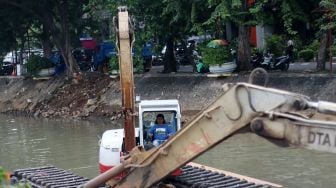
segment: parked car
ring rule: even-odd
[[[3,62],[6,62],[6,64],[11,63],[16,63],[16,59],[18,58],[15,57],[15,53],[11,52],[8,52],[4,57]]]
[[[5,61],[7,62],[2,62],[0,66],[0,75],[2,76],[7,75],[11,75],[14,69],[15,65],[15,64]]]
[[[29,50],[25,50],[21,53],[21,51],[16,51],[8,52],[4,57],[3,62],[5,62],[15,64],[20,64],[18,63],[25,64],[27,62],[30,56],[35,55],[42,57],[43,57],[43,50],[41,49],[27,49]],[[22,56],[22,62],[20,62],[20,55],[23,55]]]
[[[206,41],[208,41],[213,37],[210,35],[202,35],[194,36],[195,35],[188,37],[187,41],[195,41],[197,43],[202,43]]]

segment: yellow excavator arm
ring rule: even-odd
[[[112,187],[150,187],[154,185],[178,168],[183,166],[219,143],[236,133],[241,129],[250,125],[250,130],[262,136],[283,140],[288,143],[313,149],[336,153],[336,115],[336,104],[327,102],[312,102],[307,96],[258,86],[244,83],[230,84],[224,85],[222,95],[211,105],[192,121],[159,147],[146,151],[140,146],[131,149],[134,144],[134,96],[131,49],[132,44],[129,29],[128,13],[126,7],[119,7],[119,28],[118,37],[119,57],[121,76],[121,83],[123,94],[123,107],[125,119],[125,139],[127,151],[131,150],[121,165],[113,168],[87,182],[83,187],[96,187],[107,182]],[[119,181],[109,181],[114,177],[122,172],[126,172],[124,178]]]
[[[227,84],[223,86],[223,94],[212,104],[198,116],[187,125],[186,125],[172,137],[159,147],[144,151],[140,146],[133,149],[125,160],[123,164],[104,173],[88,182],[84,187],[94,187],[109,180],[114,176],[122,171],[126,171],[127,175],[118,182],[114,183],[111,187],[151,187],[167,176],[176,169],[186,164],[216,145],[236,133],[242,128],[250,126],[250,130],[264,136],[272,138],[281,139],[289,143],[313,149],[335,152],[336,136],[336,115],[336,104],[327,102],[312,102],[307,96],[259,86],[243,83]]]

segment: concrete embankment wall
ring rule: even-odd
[[[222,78],[209,78],[205,76],[169,74],[170,75],[139,75],[135,76],[135,87],[136,95],[140,95],[142,99],[179,99],[183,113],[186,115],[193,115],[207,106],[221,94],[221,88],[224,83],[246,82],[249,76],[238,76]],[[61,79],[52,79],[44,81],[39,81],[21,78],[0,78],[0,112],[16,111],[25,112],[32,114],[36,114],[37,109],[39,110],[38,114],[43,114],[43,110],[48,112],[48,108],[42,109],[37,106],[46,105],[53,100],[61,88],[68,88],[63,85],[70,84]],[[287,74],[271,74],[269,80],[268,86],[289,91],[303,94],[309,96],[313,99],[318,99],[336,102],[336,88],[336,78],[325,75],[309,75]],[[88,105],[87,101],[82,102],[84,106],[78,106],[78,113],[67,112],[68,116],[83,114],[80,110],[85,111],[85,117],[90,116],[101,116],[101,111],[104,117],[108,117],[116,113],[110,111],[117,111],[121,104],[121,95],[118,79],[110,79],[110,84],[103,83],[107,86],[99,86],[104,89],[99,91],[95,97],[94,107],[90,106],[89,109],[85,109]],[[54,115],[59,109],[53,109],[49,117]],[[60,103],[65,97],[57,99]],[[90,84],[98,84],[100,83],[91,82]],[[61,112],[57,115],[63,116]],[[63,104],[66,106],[70,104]]]
[[[218,78],[196,77],[165,77],[141,78],[136,81],[136,90],[138,94],[140,94],[143,99],[163,99],[176,98],[180,100],[182,110],[199,110],[210,104],[222,92],[221,88],[224,83],[248,82],[248,76],[238,76],[236,77]],[[308,75],[287,75],[273,74],[275,75],[270,75],[268,87],[272,87],[302,94],[309,96],[314,100],[318,99],[336,102],[336,79],[332,77],[321,75],[310,76]]]
[[[43,101],[47,101],[52,98],[53,93],[60,87],[64,84],[64,79],[50,79],[46,81],[27,79],[23,77],[0,77],[0,112],[6,112],[17,111],[22,112],[33,113],[37,105]]]

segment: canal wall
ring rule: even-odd
[[[6,77],[0,78],[0,113],[6,113],[25,114],[38,117],[51,118],[67,118],[90,119],[100,118],[113,120],[121,118],[121,93],[119,83],[119,79],[95,73],[87,73],[80,81],[66,80],[63,78],[54,78],[47,80],[36,80],[20,77]],[[221,93],[222,84],[227,83],[246,82],[248,79],[248,75],[243,75],[227,77],[214,77],[210,78],[205,75],[189,74],[144,74],[142,75],[135,75],[135,93],[143,99],[177,99],[180,101],[183,117],[187,120],[214,101]],[[336,79],[328,75],[320,74],[276,73],[271,73],[269,77],[268,87],[272,87],[306,95],[315,100],[324,100],[336,102],[335,88]]]
[[[35,112],[37,105],[41,104],[42,102],[50,100],[53,96],[53,93],[64,84],[64,79],[59,79],[55,78],[47,80],[35,80],[22,77],[0,77],[0,113],[6,113],[10,112],[14,113],[16,112],[21,113],[25,113],[27,114]]]

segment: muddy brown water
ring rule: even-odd
[[[10,171],[15,169],[42,166],[51,164],[59,168],[70,170],[79,175],[91,178],[98,174],[98,140],[104,131],[121,125],[116,123],[95,121],[94,122],[50,120],[37,119],[0,115],[0,166]],[[264,139],[252,134],[240,134],[232,137],[201,156],[195,161],[209,166],[257,178],[275,183],[281,184],[287,187],[295,187],[299,188],[304,187],[335,187],[336,183],[336,173],[333,172],[336,168],[336,155],[334,154],[312,151],[293,147],[287,148],[279,147]]]

